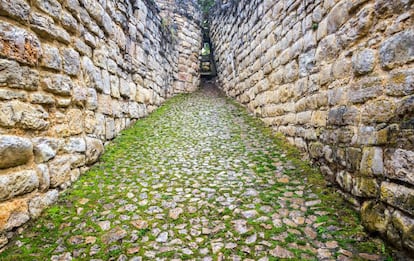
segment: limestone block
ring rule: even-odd
[[[296,120],[297,124],[309,124],[311,122],[312,112],[313,111],[303,111],[305,112],[301,112],[297,113],[297,117]]]
[[[374,8],[377,15],[381,16],[379,17],[384,17],[389,16],[393,14],[401,14],[404,10],[408,10],[410,7],[410,1],[400,0],[391,1],[383,0],[376,0]]]
[[[110,140],[114,138],[116,134],[115,131],[115,122],[113,118],[107,117],[106,116],[105,123],[105,136],[107,140]]]
[[[334,6],[328,14],[327,17],[327,28],[328,34],[331,34],[336,32],[348,19],[348,12],[350,5],[350,1],[348,0],[342,0]]]
[[[23,171],[15,172],[4,175],[0,175],[0,202],[14,197],[20,195],[28,193],[36,189],[39,185],[39,180],[35,171],[31,170],[25,170]]]
[[[365,201],[361,208],[361,217],[363,225],[371,232],[379,232],[382,234],[386,233],[387,225],[389,224],[391,217],[389,210],[381,203],[377,203],[374,201]]]
[[[27,22],[29,17],[30,7],[28,3],[24,0],[5,0],[0,2],[0,14],[3,15],[8,16],[18,21],[22,21]]]
[[[362,152],[360,148],[348,147],[346,149],[346,166],[348,171],[354,172],[358,170],[361,162],[362,156]]]
[[[299,57],[299,75],[300,77],[304,77],[314,72],[315,66],[315,49],[311,49],[311,50],[305,53],[302,53]]]
[[[392,96],[404,96],[414,94],[414,69],[403,69],[399,70],[396,70],[392,71],[387,80],[387,84],[385,86],[384,90],[387,95]]]
[[[72,137],[68,139],[63,149],[66,153],[85,153],[86,149],[86,143],[84,138],[80,137]]]
[[[93,112],[91,111],[86,111],[85,113],[84,124],[85,132],[89,134],[90,134],[94,133],[96,125],[97,124],[95,116]]]
[[[66,74],[74,76],[77,76],[79,72],[80,68],[80,58],[79,53],[74,50],[71,48],[65,48],[62,50],[63,66],[63,70]]]
[[[364,78],[351,85],[351,91],[348,93],[349,101],[353,103],[362,103],[367,101],[367,100],[381,96],[382,92],[382,78],[378,77],[370,77],[368,78]]]
[[[84,108],[87,100],[88,93],[88,89],[85,88],[80,86],[74,86],[72,93],[72,103],[76,105]]]
[[[103,17],[105,11],[104,10],[97,0],[80,0],[80,4],[81,2],[82,4],[88,12],[92,18],[94,18],[98,25],[102,25]]]
[[[360,197],[369,198],[373,198],[377,197],[379,191],[379,187],[377,181],[376,183],[376,179],[364,177],[354,177],[354,182],[351,193],[356,196]]]
[[[381,66],[385,69],[391,69],[399,65],[402,65],[406,63],[410,62],[414,60],[414,29],[411,29],[398,33],[384,41],[381,46],[379,55]]]
[[[337,39],[334,33],[321,40],[316,50],[315,58],[317,63],[319,63],[322,61],[330,61],[336,58],[338,54],[339,50]]]
[[[104,149],[104,148],[103,144],[101,140],[89,137],[87,137],[85,138],[86,144],[86,164],[89,165],[95,163],[99,158],[102,153],[103,153]]]
[[[67,116],[69,129],[69,133],[72,135],[76,135],[82,133],[84,128],[83,123],[83,115],[81,110],[77,109],[69,109],[67,112]]]
[[[39,85],[39,75],[38,71],[30,69],[29,67],[21,66],[15,61],[0,59],[0,85],[9,87],[14,88],[23,89],[31,91],[37,90]]]
[[[38,164],[36,168],[37,176],[38,174],[39,184],[39,190],[42,191],[46,191],[49,189],[50,183],[50,178],[48,166],[45,164]]]
[[[21,165],[27,163],[33,155],[33,146],[29,139],[14,136],[4,135],[0,135],[0,169],[13,167]]]
[[[338,58],[334,63],[332,67],[332,74],[335,79],[342,79],[347,77],[350,76],[352,69],[352,64],[350,60],[351,59],[343,58]]]
[[[91,60],[87,57],[86,56],[82,57],[82,68],[85,84],[86,82],[87,87],[92,88],[93,88],[99,92],[103,92],[103,84],[100,70],[97,68],[95,66]]]
[[[35,218],[39,217],[43,210],[47,207],[51,205],[56,202],[59,194],[57,190],[51,190],[43,194],[42,194],[33,198],[29,201],[29,211],[31,218]]]
[[[336,125],[340,126],[351,125],[356,125],[358,121],[359,115],[359,110],[355,107],[340,106],[340,107],[333,108],[329,111],[327,124],[330,125]]]
[[[34,0],[33,4],[41,10],[48,14],[56,20],[57,20],[60,18],[60,14],[62,10],[62,6],[60,4],[57,0]]]
[[[91,88],[88,88],[87,91],[86,108],[86,109],[91,110],[96,110],[98,107],[98,96],[96,90]]]
[[[46,74],[41,80],[40,84],[43,89],[44,90],[52,93],[57,95],[66,96],[70,96],[73,88],[73,84],[72,80],[68,76],[60,74]]]
[[[16,60],[22,63],[32,65],[37,65],[42,52],[41,46],[37,36],[25,30],[15,26],[9,23],[1,21],[0,24],[0,55],[7,58],[11,59]]]
[[[30,103],[35,104],[51,105],[55,104],[55,100],[53,95],[41,93],[32,93],[31,95],[30,93],[29,99]]]
[[[317,127],[325,127],[327,123],[328,113],[327,111],[314,111],[312,114],[311,122],[312,126]]]
[[[0,100],[9,100],[18,99],[23,100],[23,101],[28,99],[27,96],[26,92],[22,91],[12,90],[4,89],[0,89]]]
[[[391,221],[392,227],[393,228],[389,227],[387,232],[387,236],[389,240],[401,247],[402,246],[406,248],[410,251],[414,251],[414,220],[410,217],[399,210],[395,210],[392,214]]]
[[[119,80],[118,76],[114,75],[111,75],[110,78],[110,93],[112,97],[116,98],[120,98],[119,85]]]
[[[98,112],[102,113],[106,115],[111,115],[113,114],[112,107],[112,101],[111,96],[107,95],[99,94],[98,97]]]
[[[324,153],[323,152],[323,147],[324,147],[322,143],[318,142],[311,142],[308,147],[309,153],[311,158],[313,159],[317,159],[323,157]]]
[[[9,127],[20,127],[24,129],[40,130],[45,129],[50,125],[47,119],[49,115],[44,111],[42,107],[30,105],[16,100],[5,103],[0,103],[0,126]]]
[[[363,149],[361,162],[360,165],[360,174],[367,176],[377,175],[383,175],[384,171],[383,155],[383,151],[382,148],[378,147],[364,147]]]
[[[377,100],[365,104],[362,110],[361,116],[361,120],[364,124],[368,125],[372,123],[381,123],[388,122],[394,115],[394,114],[396,107],[395,103],[391,100],[381,99],[382,100]]]
[[[69,13],[65,11],[62,14],[61,19],[61,23],[64,29],[65,29],[72,33],[76,34],[78,31],[78,23],[76,19]]]
[[[349,192],[351,192],[351,190],[353,187],[353,178],[351,174],[346,171],[343,170],[343,171],[338,172],[336,176],[336,181],[344,191]]]
[[[8,231],[25,223],[30,219],[28,211],[28,207],[27,203],[25,199],[14,199],[16,200],[7,201],[3,203],[0,203],[0,230]]]
[[[361,75],[369,73],[373,71],[375,64],[375,59],[376,59],[374,50],[366,48],[356,52],[352,57],[352,62],[354,73],[358,75]]]
[[[59,49],[53,46],[47,44],[43,44],[42,46],[43,52],[40,65],[46,68],[57,70],[60,70],[62,66],[62,60],[59,53]]]
[[[414,215],[414,189],[408,188],[408,187],[388,182],[381,182],[381,200],[395,207],[403,210],[411,215]]]
[[[385,174],[389,178],[406,182],[414,185],[414,152],[412,151],[401,149],[397,149],[395,150],[391,149],[386,152],[385,169],[386,169]]]
[[[48,164],[50,177],[50,187],[52,188],[56,188],[70,179],[70,173],[72,161],[72,156],[68,155],[63,155],[55,157],[52,161],[51,160]]]
[[[47,162],[55,157],[60,147],[60,142],[58,139],[54,138],[44,137],[39,137],[41,138],[36,138],[32,139],[34,145],[33,148],[36,162],[39,163]]]

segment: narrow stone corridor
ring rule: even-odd
[[[387,260],[391,255],[380,240],[371,238],[364,233],[356,214],[330,189],[326,188],[323,180],[317,172],[299,159],[299,154],[275,137],[256,120],[210,85],[192,94],[176,96],[148,117],[137,122],[135,126],[125,131],[109,146],[100,161],[59,198],[59,202],[50,208],[15,240],[7,250],[0,254],[0,260],[131,260],[274,260],[284,258],[299,260]]]

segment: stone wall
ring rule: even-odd
[[[211,18],[211,34],[220,81],[225,92],[236,99],[275,130],[286,135],[289,141],[307,153],[312,160],[320,166],[327,179],[339,186],[346,197],[361,210],[362,222],[368,230],[379,233],[396,245],[409,251],[414,252],[414,19],[413,0],[318,0],[314,1],[304,0],[241,0],[228,2],[217,8]]]
[[[104,144],[136,120],[147,115],[175,93],[192,90],[197,86],[198,51],[201,44],[201,31],[196,29],[198,21],[178,14],[179,21],[165,24],[158,6],[151,0],[31,0],[0,0],[0,248],[6,244],[17,228],[32,218],[37,217],[46,206],[52,204],[58,197],[59,191],[68,187],[97,160],[104,150]],[[198,44],[196,52],[193,47],[181,50],[183,43]],[[181,72],[185,72],[193,77],[181,77]],[[188,26],[192,28],[192,34],[186,33]],[[197,7],[191,3],[194,12],[198,12]]]

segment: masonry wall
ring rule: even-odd
[[[198,21],[176,14],[169,25],[163,22],[169,16],[161,16],[159,7],[152,1],[142,0],[126,0],[122,1],[108,0],[1,0],[0,5],[0,248],[5,245],[16,229],[29,220],[38,216],[45,207],[55,202],[60,191],[68,187],[97,160],[104,150],[104,144],[114,138],[123,129],[154,110],[175,93],[194,90],[198,73],[198,46],[196,52],[192,49],[180,50],[182,42],[201,43],[201,32],[196,30]],[[189,35],[185,32],[189,26],[194,33]],[[189,5],[197,12],[197,7],[191,1]],[[192,76],[182,78],[182,71]],[[180,59],[188,56],[192,59]]]
[[[412,0],[354,0],[280,0],[229,1],[217,8],[211,18],[211,38],[213,43],[219,78],[223,89],[228,95],[235,98],[276,131],[283,133],[290,142],[306,152],[313,161],[320,166],[327,179],[338,185],[345,197],[361,210],[362,222],[368,230],[379,233],[396,245],[409,251],[414,252],[414,62],[414,8]]]

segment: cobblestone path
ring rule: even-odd
[[[193,94],[178,96],[147,118],[139,121],[134,127],[126,131],[109,146],[102,160],[60,197],[59,203],[49,209],[20,236],[12,243],[11,247],[0,255],[0,260],[132,260],[276,260],[286,258],[296,260],[385,260],[389,254],[381,241],[367,236],[360,225],[355,213],[345,206],[340,197],[324,187],[324,183],[315,170],[293,157],[298,154],[292,149],[285,149],[282,141],[271,136],[268,130],[241,109],[209,87]]]

